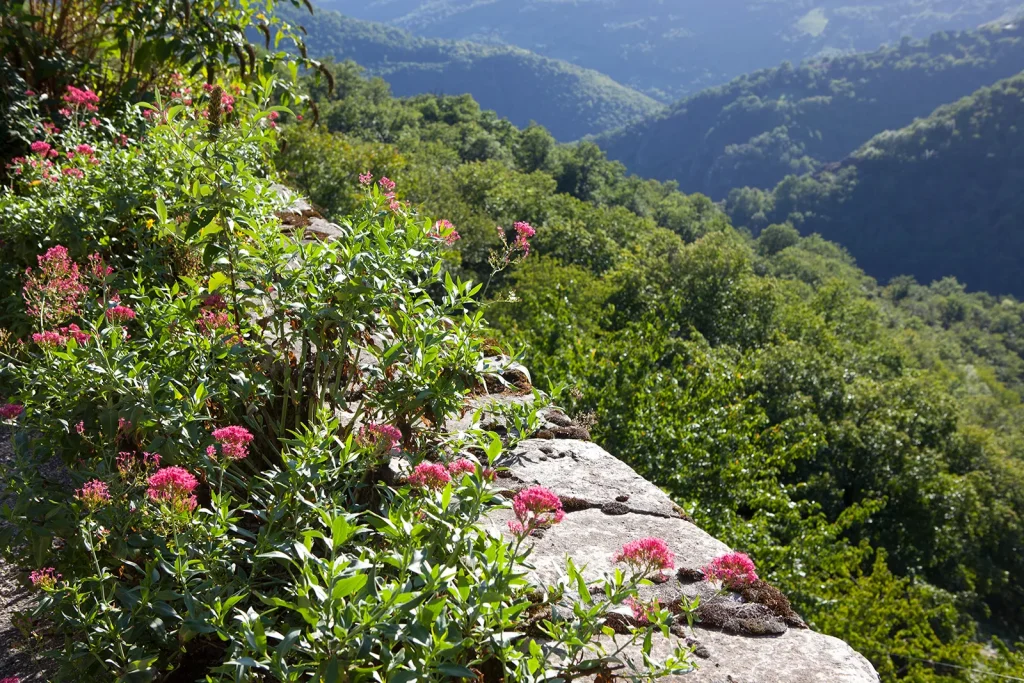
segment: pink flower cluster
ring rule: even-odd
[[[370,186],[373,182],[373,176],[370,172],[366,172],[359,175],[359,183],[365,187]]]
[[[660,602],[656,599],[649,603],[643,603],[630,595],[624,602],[630,609],[636,622],[641,625],[645,625],[649,624],[654,613],[660,609]]]
[[[214,431],[212,435],[221,447],[221,452],[230,459],[237,460],[245,459],[248,455],[248,447],[254,438],[253,434],[243,427],[239,426],[229,426]],[[210,448],[206,454],[211,455]]]
[[[107,484],[99,480],[92,480],[85,483],[82,488],[76,491],[75,497],[84,504],[87,509],[92,510],[102,506],[110,501],[110,494]]]
[[[28,315],[45,323],[60,322],[79,313],[81,303],[88,291],[84,283],[78,266],[70,257],[66,248],[58,245],[51,248],[43,255],[38,257],[39,270],[26,269],[26,282],[23,289],[23,295]]]
[[[192,493],[198,485],[196,478],[184,468],[173,466],[161,469],[148,478],[147,494],[152,501],[159,503],[167,503],[175,511],[180,513],[193,511],[197,505],[197,499]]]
[[[75,323],[68,326],[33,334],[32,341],[41,347],[48,348],[56,348],[66,346],[69,340],[73,338],[79,345],[86,344],[91,338],[90,332],[82,331]]]
[[[453,477],[459,478],[463,475],[467,474],[472,475],[476,473],[476,464],[472,461],[465,458],[461,458],[449,464],[448,468]]]
[[[754,563],[746,554],[738,552],[732,552],[716,558],[708,565],[702,569],[707,581],[720,581],[725,587],[737,590],[758,580]]]
[[[626,543],[618,554],[614,557],[615,562],[626,563],[635,573],[646,576],[656,571],[661,573],[674,567],[674,555],[669,549],[664,540],[652,537]]]
[[[141,465],[143,470],[154,469],[159,468],[162,457],[158,454],[143,452],[140,457],[133,453],[129,452],[120,452],[116,459],[116,466],[122,477],[126,477],[135,469],[136,465]],[[83,430],[78,433],[84,432],[84,424]]]
[[[102,256],[98,253],[94,253],[88,257],[90,273],[98,280],[103,280],[114,272],[112,267],[107,266]]]
[[[436,222],[433,227],[428,236],[434,239],[444,241],[446,245],[451,246],[461,238],[459,234],[455,229],[453,224],[448,219],[443,219]]]
[[[80,108],[90,112],[96,112],[99,101],[99,97],[93,92],[88,89],[80,89],[74,86],[68,86],[66,91],[62,98],[64,102],[73,107]]]
[[[30,144],[30,150],[43,158],[48,158],[46,157],[54,158],[58,156],[58,152],[48,143],[44,141],[36,141]]]
[[[19,404],[8,403],[6,404],[0,405],[0,418],[7,420],[13,420],[20,416],[24,411],[24,407]]]
[[[403,436],[400,430],[394,426],[381,424],[368,423],[363,425],[360,429],[357,436],[357,443],[365,447],[372,447],[381,452],[387,452],[393,450],[401,441]]]
[[[565,516],[560,499],[552,491],[540,486],[534,486],[521,491],[513,498],[513,510],[517,518],[517,521],[509,521],[508,526],[510,531],[517,536],[526,536],[536,529],[545,528],[553,524],[561,522]]]
[[[422,462],[414,468],[413,472],[408,479],[409,484],[417,488],[441,489],[451,481],[451,476],[448,471],[443,465],[438,463]]]
[[[116,324],[121,324],[136,319],[136,312],[129,307],[118,304],[106,311],[106,316],[109,321]]]
[[[30,580],[34,587],[48,589],[53,589],[62,576],[51,566],[30,572]]]
[[[20,683],[20,679],[16,677],[5,677],[7,678],[0,679],[0,683]]]
[[[536,233],[535,229],[528,223],[520,221],[515,223],[513,227],[516,233],[516,238],[514,246],[522,251],[525,257],[529,255],[530,249],[529,239],[533,237]]]

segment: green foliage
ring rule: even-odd
[[[525,126],[534,121],[541,123],[558,139],[568,141],[621,126],[662,109],[654,99],[620,84],[601,73],[515,47],[420,38],[399,29],[357,20],[326,10],[317,10],[315,17],[303,19],[290,12],[282,14],[306,25],[309,52],[316,57],[358,61],[368,72],[386,80],[397,94],[407,96],[428,93],[460,94],[468,93],[485,108],[494,110],[518,126]]]
[[[1024,26],[1018,23],[953,33],[941,32],[923,41],[908,40],[867,53],[818,58],[795,68],[789,64],[744,75],[723,86],[705,90],[673,105],[671,109],[597,139],[611,158],[622,161],[630,171],[645,177],[678,181],[682,187],[721,198],[737,187],[772,188],[786,176],[813,173],[847,157],[866,141],[882,131],[903,127],[938,107],[1024,69]],[[742,225],[748,225],[749,212],[744,212]]]
[[[755,228],[764,222],[792,222],[803,234],[816,233],[844,244],[868,273],[884,281],[907,273],[926,283],[952,275],[971,289],[1020,296],[1024,293],[1016,257],[1024,245],[1021,231],[1014,228],[1022,219],[1016,190],[1024,174],[1020,161],[1024,139],[1017,123],[1024,114],[1024,74],[988,86],[899,130],[880,133],[863,145],[847,161],[818,174],[786,177],[770,195],[741,190],[730,194],[728,206],[733,219]],[[950,310],[951,322],[960,314]]]
[[[1024,541],[1018,513],[1022,506],[1021,303],[967,292],[952,280],[924,287],[907,278],[883,288],[862,272],[844,249],[817,236],[803,237],[782,222],[765,229],[757,240],[731,229],[708,198],[678,194],[673,186],[629,177],[591,145],[549,148],[536,128],[519,131],[477,110],[467,98],[424,97],[386,101],[368,96],[380,87],[342,75],[349,107],[375,107],[390,111],[388,135],[405,165],[398,171],[405,197],[453,220],[461,234],[458,271],[486,278],[485,255],[497,245],[493,230],[522,216],[538,229],[529,258],[493,281],[490,319],[502,338],[522,347],[537,382],[568,388],[560,397],[568,410],[595,414],[594,438],[672,494],[704,528],[754,556],[760,571],[785,590],[811,624],[839,634],[861,633],[858,645],[891,680],[965,680],[956,665],[985,666],[977,642],[981,628],[1020,634],[1024,601],[1014,579],[1024,570],[1012,549]],[[330,132],[293,128],[285,136],[309,150],[331,150],[319,159],[326,173],[349,162],[344,150],[379,143],[377,135],[351,128]],[[485,133],[498,142],[484,162],[474,157],[464,143]],[[526,139],[543,150],[526,161],[518,152]],[[751,214],[772,209],[751,196]],[[287,172],[294,165],[287,150],[280,159]]]
[[[0,544],[6,558],[34,568],[36,626],[60,637],[60,681],[243,680],[446,680],[477,677],[482,669],[522,682],[576,678],[605,670],[619,653],[598,643],[608,613],[635,595],[644,575],[620,572],[592,584],[584,599],[555,619],[529,621],[529,610],[561,601],[557,591],[538,596],[525,579],[529,545],[483,527],[482,516],[508,503],[487,483],[504,444],[477,428],[452,436],[444,425],[504,361],[485,358],[484,316],[472,299],[481,287],[452,276],[440,258],[451,234],[393,199],[386,179],[368,186],[330,244],[282,232],[269,155],[277,143],[277,119],[292,113],[273,79],[231,87],[179,83],[142,117],[125,116],[135,135],[123,139],[113,123],[48,133],[47,144],[60,151],[19,162],[16,182],[0,194],[0,208],[20,221],[4,223],[2,237],[25,260],[35,244],[52,245],[24,276],[26,305],[0,314],[0,326],[31,332],[22,345],[0,334],[0,383],[5,419],[15,427],[15,461],[3,471],[5,493]],[[649,655],[651,629],[667,632],[673,616],[664,611],[623,639]],[[643,665],[639,681],[685,671],[691,664],[680,649],[665,662]],[[539,424],[532,407],[509,414],[515,441]],[[409,467],[439,467],[447,480],[432,488],[406,476]],[[474,458],[472,474],[445,467],[457,458]],[[23,124],[42,129],[43,119],[27,111]],[[568,565],[569,580],[587,587],[577,567]]]

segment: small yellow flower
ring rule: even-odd
[[[147,219],[146,222],[146,227],[148,228],[152,228],[155,222],[154,219]]]
[[[37,179],[37,180],[32,181],[30,184],[30,186],[36,186],[40,184],[41,184],[42,181]]]

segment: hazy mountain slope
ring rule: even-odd
[[[817,171],[824,163],[842,160],[879,131],[899,128],[945,104],[1024,69],[1024,27],[1016,23],[967,32],[939,33],[924,41],[904,40],[898,45],[871,52],[816,61],[794,68],[787,65],[743,76],[726,85],[687,98],[666,111],[597,138],[610,157],[624,162],[629,170],[645,177],[677,180],[686,191],[699,191],[721,199],[734,187],[747,186],[770,188],[787,175]]]
[[[923,37],[940,30],[975,28],[1022,6],[1021,0],[794,0],[717,0],[713,2],[650,0],[577,0],[570,2],[551,0],[323,0],[322,5],[362,19],[389,22],[423,36],[512,44],[605,73],[620,82],[670,101],[748,72],[788,60],[796,62],[827,52],[872,50],[907,35]]]
[[[318,10],[314,16],[285,12],[286,16],[304,25],[308,32],[307,41],[310,56],[357,60],[370,74],[385,77],[398,97],[424,93],[471,94],[485,109],[491,109],[521,127],[533,121],[544,124],[559,140],[568,141],[623,125],[660,109],[658,102],[599,73],[513,47],[495,46],[420,38],[395,28],[349,18],[335,12]]]
[[[1019,265],[1024,242],[1024,73],[979,91],[897,131],[887,131],[870,140],[849,159],[819,174],[787,177],[771,192],[738,189],[730,195],[728,206],[734,221],[754,227],[789,220],[805,234],[816,232],[845,246],[869,274],[882,279],[908,273],[925,282],[952,275],[974,290],[985,290],[995,294],[1024,294],[1024,276]]]

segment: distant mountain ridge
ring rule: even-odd
[[[908,40],[873,52],[812,61],[798,67],[784,66],[756,72],[685,99],[663,112],[596,138],[609,157],[623,162],[632,173],[662,180],[677,180],[683,189],[722,199],[735,186],[772,187],[787,175],[812,172],[850,155],[862,144],[882,130],[899,128],[945,104],[1024,69],[1024,26],[1017,22],[970,31],[938,33],[923,41]]]
[[[815,0],[722,0],[684,3],[679,0],[576,0],[569,2],[541,0],[322,0],[321,5],[361,19],[385,22],[423,36],[515,45],[605,73],[619,82],[669,102],[739,76],[787,60],[795,62],[822,55],[873,50],[907,36],[922,38],[936,31],[970,29],[1024,9],[1022,0]]]
[[[496,46],[422,38],[393,27],[349,18],[335,12],[318,9],[313,16],[292,10],[279,11],[289,21],[303,25],[308,33],[306,39],[310,55],[319,58],[354,59],[371,74],[383,77],[398,97],[425,93],[456,94],[470,93],[486,109],[492,109],[521,128],[534,121],[543,125],[559,140],[569,141],[624,125],[661,109],[662,105],[650,97],[622,85],[602,74],[514,47]]]
[[[747,188],[732,191],[726,205],[735,224],[748,226],[756,231],[766,225],[789,221],[804,234],[817,233],[846,247],[866,272],[883,281],[905,273],[925,282],[953,276],[973,290],[983,290],[996,294],[1024,295],[1024,282],[1019,261],[1024,249],[1024,101],[1024,72],[978,91],[899,130],[879,133],[843,162],[813,174],[788,177],[769,192]]]

